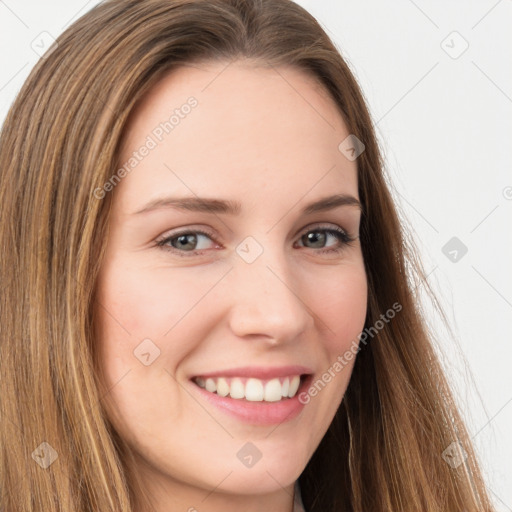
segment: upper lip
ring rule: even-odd
[[[276,367],[252,366],[233,368],[198,374],[193,377],[195,378],[200,377],[205,378],[228,377],[241,377],[263,379],[269,379],[283,377],[306,374],[311,374],[312,370],[309,368],[301,365],[289,365]]]

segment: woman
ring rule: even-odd
[[[2,279],[4,290],[1,314],[1,506],[3,510],[246,511],[438,511],[492,510],[470,441],[436,357],[414,291],[426,282],[413,246],[401,226],[386,184],[374,131],[360,89],[341,56],[316,21],[304,10],[288,0],[109,0],[94,8],[66,31],[33,70],[8,114],[0,139]]]

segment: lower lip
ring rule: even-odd
[[[234,399],[229,397],[223,397],[214,393],[205,390],[192,382],[192,384],[199,394],[210,403],[228,414],[244,422],[255,425],[274,425],[283,423],[291,420],[298,416],[305,406],[299,400],[300,393],[305,389],[307,389],[311,376],[307,376],[301,384],[297,392],[294,397],[275,402],[254,402],[243,399]]]

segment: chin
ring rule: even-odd
[[[223,492],[237,494],[244,494],[248,495],[257,494],[267,494],[281,491],[288,486],[293,485],[300,475],[297,467],[289,468],[281,466],[277,463],[270,468],[264,467],[259,468],[256,466],[249,469],[236,469],[229,476],[219,487]],[[213,486],[219,485],[217,481]]]

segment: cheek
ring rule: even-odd
[[[105,320],[115,328],[122,331],[133,338],[141,338],[161,336],[164,329],[168,329],[173,317],[173,313],[180,309],[180,298],[174,287],[166,287],[156,281],[150,273],[142,271],[135,268],[116,268],[105,274],[102,281],[99,296],[99,301],[104,308],[104,314],[111,317]]]
[[[187,323],[178,321],[184,317],[195,294],[171,275],[163,279],[161,273],[135,265],[127,266],[113,260],[104,270],[98,281],[96,309],[96,345],[102,377],[104,404],[114,425],[123,436],[135,443],[143,443],[144,436],[149,435],[155,423],[163,425],[170,421],[177,421],[180,411],[179,404],[170,399],[178,396],[178,386],[165,370],[171,372],[193,346],[183,342],[170,345],[171,340],[186,340],[184,329]],[[143,363],[143,353],[148,353],[152,361],[148,366]],[[155,389],[166,390],[166,394],[155,394]]]
[[[139,377],[144,381],[147,377],[143,371],[147,368],[136,357],[138,347],[145,347],[144,352],[150,351],[152,358],[159,354],[154,363],[162,361],[162,336],[169,328],[172,316],[165,313],[173,310],[172,296],[162,300],[160,293],[146,274],[138,269],[127,267],[114,260],[104,268],[98,282],[95,308],[97,312],[96,319],[96,341],[100,364],[106,380],[107,389],[116,384],[129,371],[130,378]]]
[[[103,333],[106,338],[113,337],[128,337],[133,342],[147,338],[162,340],[199,300],[204,291],[202,286],[197,285],[193,286],[186,274],[180,269],[159,269],[143,268],[139,265],[117,265],[111,264],[103,274],[98,289],[98,301],[101,306],[99,315],[103,318],[102,325],[109,331]]]
[[[330,359],[334,359],[351,345],[354,340],[358,341],[358,336],[364,328],[367,308],[367,282],[364,267],[360,264],[342,268],[339,272],[330,274],[329,278],[318,282],[315,291],[309,292],[312,302],[312,308],[315,314],[319,319],[319,327],[323,332],[324,348],[328,352]]]
[[[356,356],[359,343],[359,335],[363,329],[367,310],[367,282],[364,267],[362,263],[347,264],[338,268],[333,272],[331,268],[328,274],[317,276],[315,287],[310,287],[309,296],[312,301],[310,306],[315,316],[317,330],[319,334],[317,348],[320,364],[319,370],[308,389],[303,392],[299,398],[310,407],[308,419],[311,431],[315,433],[310,440],[310,452],[313,453],[329,426],[342,400],[349,382]]]
[[[99,277],[95,305],[97,350],[109,383],[113,384],[129,370],[139,372],[147,369],[136,357],[137,352],[151,350],[157,356],[151,364],[151,368],[166,369],[172,372],[187,355],[196,348],[205,333],[197,332],[201,327],[201,318],[205,323],[208,316],[205,306],[208,301],[202,300],[219,280],[225,270],[220,267],[213,272],[189,272],[183,268],[147,267],[136,261],[123,261],[119,258],[108,261]],[[198,336],[191,336],[192,331]]]

